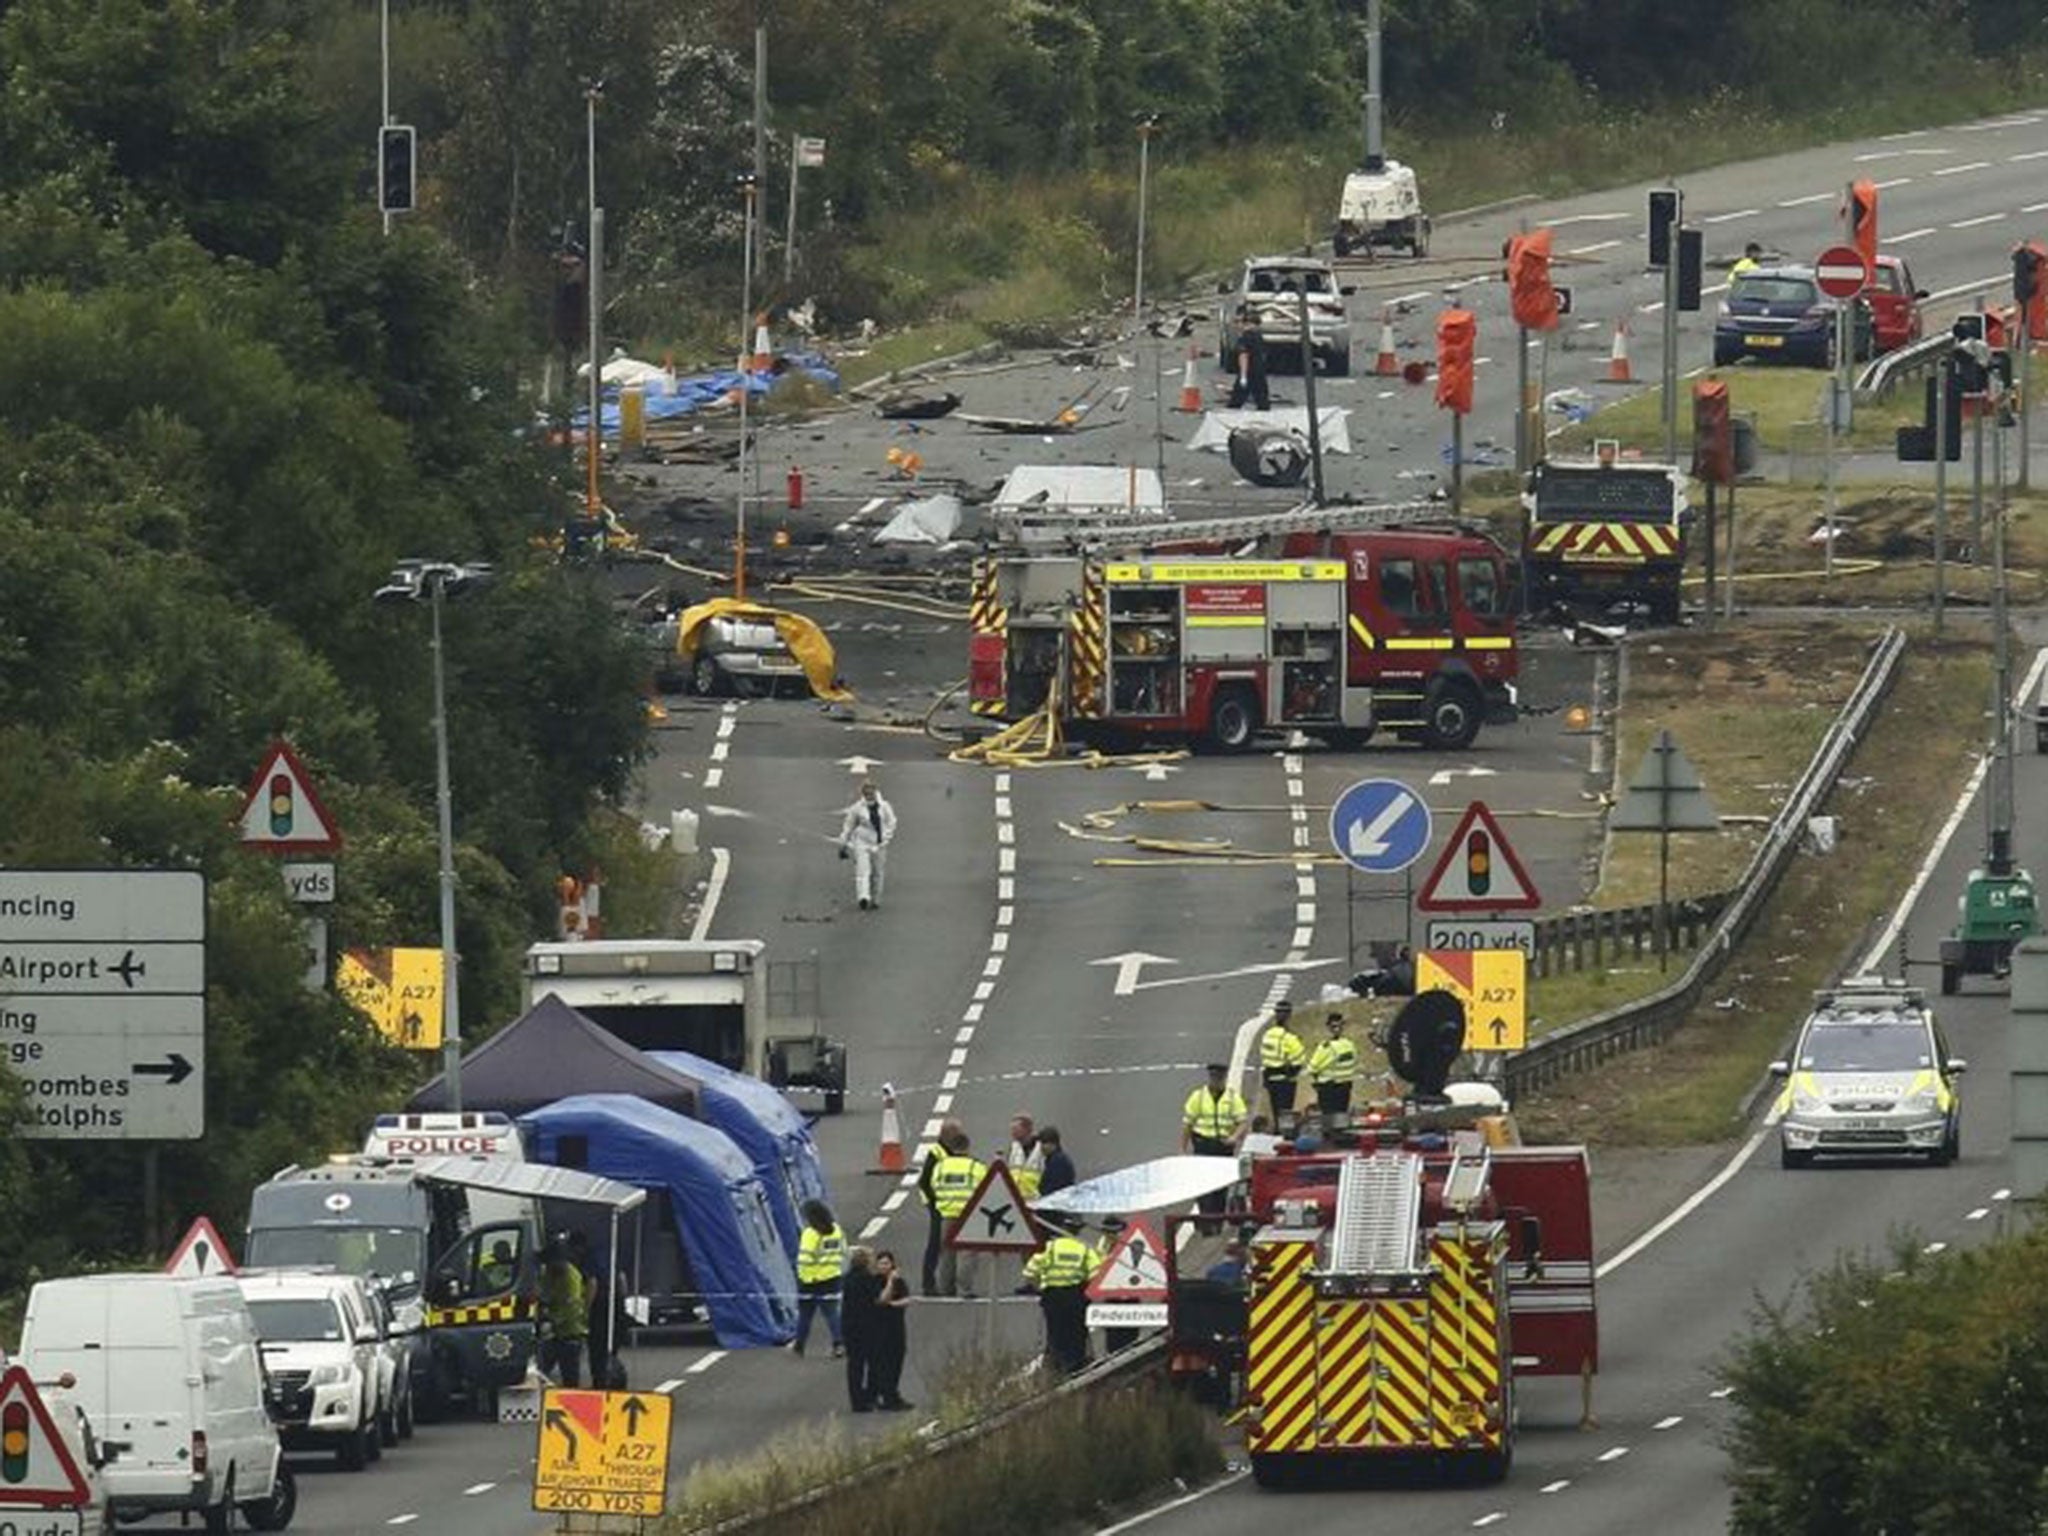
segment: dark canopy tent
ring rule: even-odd
[[[569,1096],[585,1094],[628,1094],[693,1119],[699,1116],[702,1090],[695,1079],[660,1063],[603,1030],[556,997],[550,995],[463,1057],[461,1081],[464,1110],[500,1110],[514,1117]],[[437,1077],[415,1093],[406,1106],[416,1112],[449,1108],[443,1077]]]

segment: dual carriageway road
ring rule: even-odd
[[[949,764],[923,736],[848,726],[805,703],[678,701],[645,780],[644,814],[719,804],[751,813],[702,824],[731,858],[712,933],[765,938],[778,955],[819,955],[830,1030],[850,1040],[854,1083],[846,1116],[819,1124],[844,1226],[916,1263],[923,1212],[895,1181],[871,1177],[880,1084],[898,1084],[912,1142],[937,1113],[959,1115],[984,1153],[1018,1108],[1061,1126],[1085,1176],[1168,1148],[1195,1064],[1224,1052],[1283,972],[1242,968],[1344,955],[1344,880],[1332,867],[1098,869],[1110,848],[1059,831],[1084,811],[1139,798],[1197,798],[1254,809],[1146,822],[1144,831],[1292,851],[1297,826],[1319,850],[1330,797],[1350,779],[1384,773],[1424,786],[1440,768],[1494,768],[1428,791],[1432,805],[1567,813],[1512,818],[1507,826],[1552,907],[1577,898],[1596,823],[1585,819],[1589,739],[1567,736],[1554,714],[1483,734],[1472,754],[1279,752],[1185,760],[1160,780],[1126,769],[997,770]],[[1306,1529],[1718,1532],[1729,1507],[1711,1368],[1759,1295],[1778,1299],[1841,1250],[1880,1249],[1898,1226],[1953,1245],[1988,1234],[2006,1211],[2003,992],[1948,1000],[1944,1025],[1970,1062],[1963,1161],[1948,1170],[1876,1166],[1783,1175],[1766,1146],[1677,1227],[1604,1278],[1600,1430],[1579,1432],[1575,1383],[1529,1385],[1516,1472],[1498,1489],[1291,1495],[1286,1513]],[[1885,183],[1880,218],[1928,288],[2002,290],[2010,243],[2048,223],[2041,176],[2048,117],[2033,113],[1780,157],[1685,177],[1688,218],[1707,227],[1710,264],[1752,239],[1802,258],[1831,238],[1839,186],[1858,173]],[[296,1529],[317,1535],[413,1525],[458,1536],[549,1528],[526,1508],[533,1440],[525,1427],[434,1425],[365,1477],[309,1470]],[[1598,391],[1615,317],[1635,315],[1635,373],[1656,378],[1655,278],[1640,271],[1642,188],[1515,207],[1438,228],[1438,251],[1471,251],[1470,277],[1523,220],[1559,228],[1560,278],[1575,287],[1574,346],[1552,342],[1548,386]],[[705,1459],[733,1456],[842,1403],[840,1375],[815,1346],[811,1358],[655,1346],[634,1352],[633,1384],[676,1394],[674,1478]],[[1437,466],[1444,427],[1428,392],[1367,377],[1325,382],[1324,402],[1351,405],[1358,456],[1332,461],[1333,493],[1406,496]],[[959,675],[966,644],[961,626],[910,618],[892,632],[857,612],[834,632],[864,693],[915,694]],[[903,820],[881,911],[856,911],[848,873],[825,843],[857,782],[842,758],[866,756]],[[1016,442],[940,426],[919,436],[929,475],[986,484],[1011,462],[1106,462],[1131,438],[1124,429]],[[1355,350],[1369,363],[1381,303],[1415,293],[1403,332],[1424,340],[1451,258],[1382,258],[1354,299]],[[1457,291],[1480,315],[1484,366],[1468,442],[1507,440],[1513,388],[1503,285],[1489,277]],[[851,415],[804,429],[803,463],[821,491],[860,484],[877,472],[894,427]],[[983,1336],[984,1307],[941,1303],[913,1310],[910,1397],[928,1403],[947,1355]],[[967,380],[972,410],[1022,413],[1075,386],[1072,368],[1042,360]],[[1979,844],[1968,817],[1910,916],[1908,952],[1929,956]],[[1159,1531],[1237,1530],[1266,1513],[1244,1482],[1153,1520]],[[1531,650],[1524,697],[1549,704],[1584,700],[1591,663],[1574,652]],[[1167,444],[1168,486],[1177,503],[1226,482],[1222,461]],[[1171,958],[1121,998],[1100,959],[1136,949]],[[1357,938],[1400,936],[1399,907],[1359,884]],[[1039,1336],[1035,1307],[1015,1302],[994,1309],[1000,1338],[1026,1348]],[[1705,364],[1711,314],[1686,317],[1684,368]],[[2048,767],[2019,758],[2017,804],[2040,804]],[[1340,964],[1294,972],[1297,997],[1345,974]],[[2048,835],[2021,822],[2022,859],[2048,864]],[[1608,1263],[1635,1231],[1595,1229]]]

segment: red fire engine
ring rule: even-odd
[[[977,563],[970,618],[969,708],[984,717],[1017,721],[1048,713],[1065,729],[1204,741],[1224,750],[1244,750],[1265,730],[1295,729],[1338,745],[1361,745],[1380,727],[1435,748],[1468,747],[1483,724],[1513,720],[1518,662],[1510,571],[1501,549],[1482,535],[1443,524],[1436,508],[1367,508],[1101,528],[1083,553],[998,552]]]

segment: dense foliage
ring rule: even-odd
[[[1730,1438],[1734,1503],[1731,1531],[1743,1536],[1828,1536],[1849,1530],[1877,1536],[1940,1536],[1957,1531],[2018,1532],[2048,1529],[2048,1292],[2040,1284],[2048,1233],[2035,1229],[1983,1249],[1930,1256],[1907,1242],[1887,1262],[1847,1261],[1814,1279],[1796,1304],[1764,1308],[1725,1370],[1736,1412]]]

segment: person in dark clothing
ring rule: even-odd
[[[883,1284],[870,1249],[858,1246],[852,1250],[842,1284],[841,1325],[845,1354],[849,1401],[853,1412],[868,1412],[878,1406],[876,1376],[877,1347],[879,1340],[879,1297]]]
[[[618,1304],[610,1283],[605,1259],[596,1253],[586,1234],[579,1229],[568,1234],[569,1258],[583,1276],[588,1312],[586,1343],[589,1382],[598,1387],[623,1387],[623,1368],[616,1362],[616,1340],[623,1335]]]
[[[921,1169],[917,1188],[928,1212],[928,1235],[922,1263],[922,1288],[925,1295],[936,1295],[938,1287],[938,1268],[943,1246],[946,1218],[940,1213],[932,1180],[939,1163],[947,1156],[962,1150],[967,1145],[964,1130],[957,1120],[948,1119],[941,1125],[935,1146],[928,1151]]]
[[[907,1313],[911,1303],[911,1292],[892,1252],[884,1250],[875,1255],[875,1272],[881,1282],[875,1310],[875,1340],[871,1378],[875,1407],[885,1411],[905,1411],[914,1407],[900,1395],[901,1376],[907,1352]]]
[[[1038,1131],[1038,1143],[1045,1155],[1039,1186],[1039,1195],[1044,1196],[1066,1188],[1078,1181],[1072,1156],[1065,1151],[1059,1130],[1053,1126],[1045,1126]]]
[[[1256,311],[1247,305],[1239,311],[1238,331],[1234,351],[1235,376],[1228,403],[1231,409],[1241,409],[1249,397],[1258,411],[1270,410],[1270,398],[1263,336]]]

